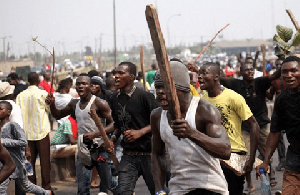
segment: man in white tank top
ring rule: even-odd
[[[59,119],[68,115],[75,112],[77,124],[78,124],[78,136],[82,135],[86,139],[92,140],[93,139],[101,136],[100,132],[96,126],[94,120],[89,116],[90,109],[95,109],[99,117],[106,119],[106,126],[105,130],[112,128],[113,121],[110,108],[107,102],[91,94],[91,79],[86,75],[80,75],[76,81],[76,90],[81,99],[72,99],[66,107],[60,110],[57,109],[54,103],[55,99],[52,95],[49,95],[45,101],[50,105],[51,113],[55,119]],[[100,192],[107,193],[106,189],[109,189],[115,193],[116,193],[117,182],[112,179],[110,170],[106,161],[107,157],[107,154],[101,146],[99,150],[92,153],[91,151],[91,156],[96,157],[96,161],[93,157],[91,161],[93,163],[88,170],[81,162],[80,158],[77,158],[76,167],[76,175],[78,186],[78,194],[83,195],[90,194],[90,187],[92,171],[93,165],[97,168],[101,181],[100,188]]]
[[[153,111],[151,115],[152,143],[152,164],[153,176],[155,183],[155,189],[158,195],[166,194],[164,187],[166,175],[166,150],[169,156],[171,172],[171,176],[168,187],[170,191],[169,195],[181,195],[185,194],[192,195],[200,195],[228,194],[227,184],[218,158],[225,159],[229,159],[231,151],[229,138],[225,130],[221,124],[221,116],[218,110],[212,105],[199,97],[194,97],[190,95],[190,81],[188,71],[186,67],[178,60],[170,62],[171,70],[175,84],[180,106],[181,114],[183,119],[172,120],[169,112],[167,99],[163,83],[158,72],[155,78],[155,83],[157,99],[161,106]]]

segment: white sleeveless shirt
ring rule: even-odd
[[[167,117],[167,111],[163,110],[161,114],[160,131],[161,138],[164,142],[170,158],[171,164],[171,178],[169,182],[170,195],[180,195],[185,194],[189,192],[198,188],[206,189],[211,191],[225,195],[229,194],[228,190],[228,186],[225,177],[221,168],[219,159],[213,157],[209,154],[203,149],[189,139],[185,138],[180,140],[175,136],[173,135],[173,131],[169,125]],[[193,97],[192,99],[185,118],[188,122],[191,127],[196,129],[195,117],[196,111],[200,97]]]
[[[80,100],[77,102],[75,111],[76,119],[78,127],[78,136],[84,134],[88,132],[93,132],[98,130],[98,129],[94,121],[89,114],[91,107],[92,104],[95,100],[97,98],[93,94],[88,104],[84,109],[80,109],[79,103],[80,105]]]

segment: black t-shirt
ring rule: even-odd
[[[114,126],[119,129],[123,132],[132,129],[139,130],[150,124],[150,115],[152,110],[158,107],[158,105],[153,95],[153,94],[140,89],[136,88],[134,92],[132,93],[131,97],[126,94],[114,94],[112,97],[111,105],[113,120],[114,118]],[[148,133],[143,136],[134,142],[129,143],[122,140],[121,145],[124,149],[141,152],[151,152],[151,139],[152,133]]]
[[[268,117],[268,111],[266,101],[266,91],[270,88],[271,84],[271,82],[268,77],[259,77],[255,79],[254,79],[252,83],[248,86],[247,87],[243,81],[244,80],[234,79],[229,79],[221,78],[221,84],[228,88],[229,88],[235,91],[241,95],[245,98],[246,102],[257,121],[260,127],[261,127],[269,123],[270,123],[270,119]],[[249,127],[244,123],[242,123],[242,129],[244,129],[249,131]]]
[[[286,168],[290,170],[300,172],[300,92],[292,94],[286,89],[279,94],[275,100],[274,109],[271,122],[271,127],[270,132],[279,132],[282,130],[286,131],[287,138],[290,144],[288,150],[286,157]]]

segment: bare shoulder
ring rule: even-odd
[[[97,96],[94,102],[94,104],[95,104],[97,108],[101,109],[105,109],[109,108],[109,106],[107,102],[107,101],[104,100],[98,97]]]
[[[199,118],[203,121],[211,121],[211,122],[215,121],[219,121],[221,118],[221,116],[219,110],[213,105],[205,100],[201,98],[198,104],[197,113],[198,118]]]
[[[69,107],[70,106],[75,109],[76,105],[79,101],[81,99],[77,99],[73,98],[69,103]]]
[[[152,110],[151,115],[151,120],[156,120],[156,122],[158,118],[159,119],[161,115],[162,109],[163,108],[159,107],[157,108]]]

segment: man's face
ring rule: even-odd
[[[282,65],[281,71],[281,75],[286,84],[286,87],[291,90],[298,90],[298,89],[300,82],[300,66],[298,62],[294,61],[290,62],[287,62]]]
[[[156,99],[157,101],[164,110],[168,110],[168,103],[166,95],[163,84],[158,84],[160,85],[155,85],[156,93]]]
[[[91,93],[91,89],[90,78],[87,76],[79,76],[76,80],[76,90],[79,96],[81,97],[85,97]]]
[[[123,89],[133,82],[134,78],[134,77],[131,73],[130,75],[129,69],[127,65],[121,65],[116,68],[115,81],[115,85],[117,89]]]
[[[281,68],[282,64],[283,61],[279,59],[278,58],[275,62],[276,70],[279,70]]]
[[[198,80],[200,84],[200,89],[203,90],[210,90],[214,88],[215,87],[214,85],[216,76],[211,69],[211,67],[209,66],[205,66],[205,65],[201,67],[199,73]]]
[[[9,77],[8,76],[7,81],[10,85],[14,85],[18,84],[18,81],[16,80],[11,79],[11,77]]]
[[[94,95],[101,91],[101,89],[100,85],[96,84],[91,84],[91,91],[93,95]]]
[[[241,70],[241,74],[244,80],[249,81],[250,81],[254,79],[254,69],[252,64],[245,64]]]

